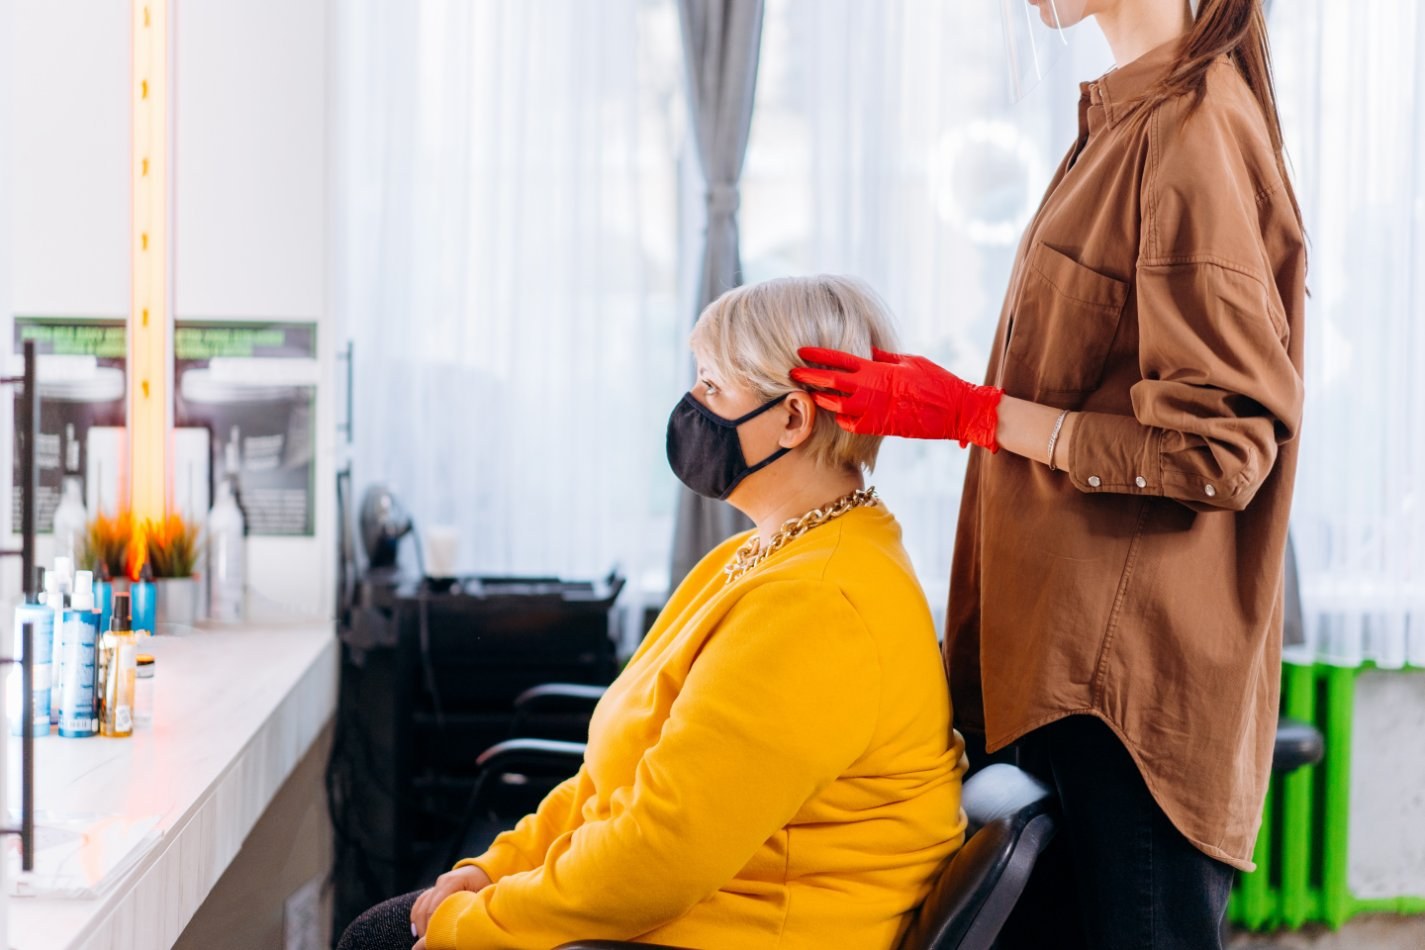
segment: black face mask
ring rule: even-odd
[[[667,434],[667,456],[671,469],[688,488],[702,496],[724,500],[743,479],[767,466],[791,450],[782,446],[759,462],[749,466],[743,455],[737,431],[739,426],[781,403],[786,397],[778,397],[738,418],[730,420],[718,416],[688,393],[674,408],[669,419]]]

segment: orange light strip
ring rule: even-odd
[[[130,504],[136,524],[163,518],[167,505],[167,435],[169,416],[168,381],[171,369],[168,294],[168,131],[167,120],[168,81],[167,0],[133,0],[132,59],[132,191],[131,304],[128,339]]]

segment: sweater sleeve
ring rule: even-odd
[[[549,792],[536,811],[520,820],[514,828],[500,834],[483,855],[458,861],[455,867],[477,866],[494,882],[514,873],[529,870],[542,864],[552,842],[562,834],[572,831],[581,821],[581,804],[588,795],[583,786],[588,779],[582,766],[578,773]]]
[[[643,756],[631,785],[613,792],[608,817],[585,822],[553,842],[542,864],[481,891],[456,893],[441,904],[431,921],[427,939],[430,950],[470,950],[491,946],[543,949],[571,939],[630,939],[676,919],[734,877],[763,843],[787,825],[807,801],[861,757],[869,745],[880,703],[880,663],[869,631],[836,586],[819,581],[777,581],[752,589],[729,613],[693,663],[657,741]]]

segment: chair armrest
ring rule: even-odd
[[[586,748],[584,743],[539,739],[522,738],[502,741],[490,747],[480,754],[476,763],[482,774],[495,774],[516,769],[539,767],[554,769],[567,766],[570,774],[576,772],[582,763]]]
[[[1278,723],[1273,752],[1272,771],[1278,773],[1288,773],[1302,767],[1319,763],[1324,755],[1324,738],[1319,730],[1311,724],[1282,716]]]
[[[1054,807],[1054,795],[1047,785],[1015,766],[998,762],[982,769],[965,782],[962,792],[962,805],[968,818],[967,839],[979,829],[1005,816],[1018,815],[1025,820]]]
[[[606,690],[607,686],[567,683],[546,683],[529,688],[518,695],[513,702],[514,712],[526,715],[552,708],[562,711],[592,710]]]
[[[576,774],[582,765],[586,746],[582,743],[527,738],[506,740],[489,747],[476,758],[477,774],[457,830],[450,839],[449,849],[442,866],[450,867],[460,858],[466,839],[477,819],[477,810],[482,801],[490,778],[523,774],[533,771],[563,779]]]
[[[990,950],[1026,884],[1034,866],[1056,832],[1057,802],[1047,786],[1011,764],[994,764],[983,769],[964,784],[961,801],[969,822],[966,842],[939,871],[928,894],[899,943],[901,950],[919,950],[930,947],[952,950]]]
[[[606,690],[607,686],[570,683],[547,683],[534,686],[520,693],[514,700],[509,736],[514,737],[524,735],[533,720],[544,724],[542,731],[549,730],[551,722],[580,723],[579,735],[583,736],[596,705]],[[567,727],[560,732],[570,732]]]
[[[955,853],[936,879],[923,905],[918,909],[899,946],[903,950],[934,947],[957,950],[991,950],[1026,885],[1034,867],[1056,833],[1055,816],[1046,810],[1025,821],[1022,816],[1001,816],[979,830]]]

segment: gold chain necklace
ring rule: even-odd
[[[790,542],[811,530],[857,507],[878,505],[879,501],[874,487],[856,490],[843,496],[826,506],[812,509],[800,516],[785,521],[780,529],[772,535],[765,547],[761,545],[760,537],[755,534],[738,549],[733,558],[724,569],[726,585],[751,571]]]

